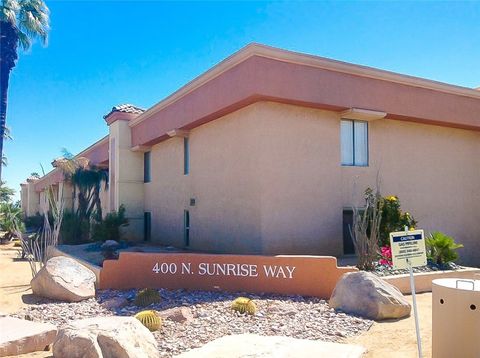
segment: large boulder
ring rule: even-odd
[[[371,273],[361,271],[359,272],[352,272],[344,274],[338,282],[334,290],[330,299],[329,304],[332,308],[341,310],[348,313],[354,314],[375,320],[392,319],[405,317],[410,315],[411,307],[409,303],[397,288]]]
[[[43,350],[51,344],[53,343],[57,334],[57,329],[53,324],[34,322],[6,316],[0,318],[0,357],[23,354]]]
[[[133,357],[142,357],[149,358],[158,357],[159,353],[156,341],[151,332],[136,319],[132,317],[126,317],[114,316],[112,317],[100,317],[84,319],[70,322],[60,330],[53,345],[53,357],[58,358],[99,358],[116,357],[120,358]]]
[[[76,302],[90,298],[95,296],[95,286],[96,276],[92,271],[71,258],[62,256],[58,256],[48,260],[46,264],[35,276],[31,281],[31,287],[34,294],[40,296],[63,301]]]
[[[196,358],[200,357],[205,358],[274,358],[278,357],[287,358],[325,357],[346,358],[361,358],[366,349],[358,345],[342,344],[315,340],[297,339],[289,337],[273,336],[263,336],[252,334],[242,334],[225,336],[209,342],[202,347],[190,350],[175,357],[178,358]]]

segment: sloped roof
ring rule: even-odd
[[[472,89],[425,79],[300,53],[293,52],[252,43],[229,57],[150,108],[129,121],[129,125],[132,129],[132,146],[150,146],[169,138],[168,132],[177,129],[189,130],[258,101],[270,101],[335,111],[341,113],[352,108],[376,111],[385,113],[385,119],[401,120],[480,131],[480,91]]]

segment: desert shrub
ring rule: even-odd
[[[18,204],[8,203],[0,203],[0,229],[5,232],[3,239],[8,240],[12,239],[20,233],[24,231],[23,216],[22,209]]]
[[[252,315],[256,313],[257,309],[255,303],[251,299],[243,297],[239,297],[233,301],[231,307],[233,310],[242,313],[246,313]]]
[[[63,215],[62,225],[60,231],[60,239],[61,243],[66,244],[81,244],[86,243],[91,241],[89,238],[90,224],[87,220],[83,219],[74,212],[70,211],[66,211]]]
[[[382,203],[382,210],[379,232],[379,246],[390,246],[389,234],[392,232],[403,231],[406,226],[411,229],[415,228],[417,221],[407,212],[402,212],[399,198],[396,196],[389,196],[381,199]]]
[[[158,316],[156,312],[152,310],[145,310],[147,311],[142,311],[133,316],[137,319],[147,328],[151,331],[156,331],[161,327],[162,323],[162,319]]]
[[[448,236],[443,233],[439,232],[432,232],[426,239],[427,256],[429,260],[438,265],[443,265],[457,260],[459,256],[456,250],[460,248],[464,248],[462,244],[457,244],[452,237]]]
[[[125,208],[122,204],[117,212],[111,212],[106,215],[104,219],[94,224],[92,230],[92,239],[96,241],[119,240],[120,236],[120,227],[128,226],[128,220],[125,216]]]
[[[37,231],[43,227],[44,221],[44,216],[38,213],[32,216],[29,216],[24,219],[24,223],[27,231]]]
[[[159,292],[154,289],[146,288],[141,290],[137,293],[137,294],[135,298],[134,303],[136,306],[145,307],[160,302],[161,298]]]
[[[357,266],[360,270],[365,270],[369,271],[374,269],[374,263],[377,259],[379,250],[379,229],[381,220],[383,201],[379,191],[374,192],[371,188],[367,188],[364,193],[365,207],[361,209],[353,207],[353,225],[350,232],[357,254],[358,259]]]

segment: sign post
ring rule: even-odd
[[[409,231],[407,226],[404,232],[394,232],[390,233],[390,241],[392,253],[393,269],[403,269],[408,268],[410,275],[410,282],[412,297],[415,321],[418,352],[418,357],[422,358],[422,351],[420,331],[417,308],[415,286],[413,272],[413,267],[426,266],[427,262],[424,235],[424,230],[415,230]]]

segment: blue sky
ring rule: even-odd
[[[480,2],[249,2],[206,2],[46,1],[51,11],[51,28],[48,46],[43,49],[38,43],[27,53],[21,53],[19,61],[10,78],[7,124],[11,129],[14,140],[6,143],[6,153],[9,163],[3,172],[8,185],[19,190],[19,184],[33,171],[41,172],[40,163],[49,171],[52,158],[60,156],[62,147],[75,154],[108,133],[108,129],[102,117],[115,104],[129,103],[148,108],[212,66],[250,42],[259,42],[269,45],[469,87],[480,87]]]

